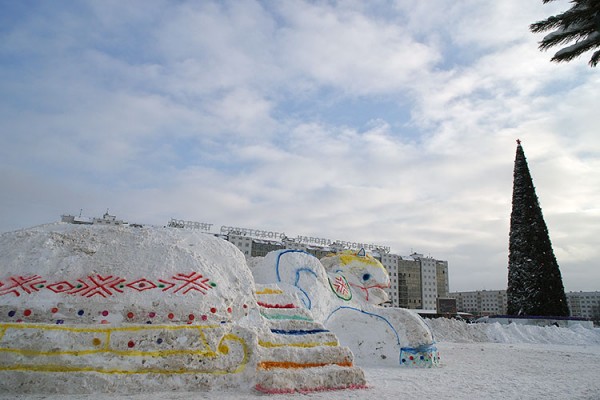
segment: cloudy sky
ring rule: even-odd
[[[506,289],[513,167],[517,137],[522,141],[567,290],[600,290],[600,135],[600,69],[587,66],[590,53],[565,65],[548,62],[553,52],[539,52],[536,45],[543,36],[530,33],[527,25],[569,8],[569,2],[460,0],[446,1],[147,1],[23,1],[0,1],[0,233],[59,220],[62,213],[99,217],[107,210],[130,222],[164,225],[172,218],[228,225],[325,238],[381,244],[402,255],[417,252],[450,262],[450,290]]]

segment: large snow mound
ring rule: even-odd
[[[248,314],[248,307],[254,306],[253,279],[242,254],[232,244],[209,235],[191,230],[50,224],[0,236],[2,263],[0,267],[0,311],[0,321],[10,322],[97,323],[183,323],[203,321],[214,322],[231,321]]]
[[[262,288],[258,291],[243,254],[229,242],[198,231],[170,228],[59,224],[51,224],[0,235],[0,392],[76,393],[216,389],[250,387],[269,393],[316,391],[366,387],[363,370],[353,365],[353,354],[316,320],[294,294],[286,293],[276,286]],[[287,310],[273,312],[268,303],[275,293]]]

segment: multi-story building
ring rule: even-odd
[[[600,322],[600,294],[599,290],[594,292],[570,292],[566,293],[567,300],[570,310],[571,316],[583,317],[595,321]]]
[[[483,290],[481,291],[455,292],[449,294],[449,297],[457,299],[457,311],[470,313],[477,316],[494,315],[505,315],[507,311],[507,297],[506,290],[493,290],[489,291]],[[596,321],[600,321],[600,292],[570,292],[566,293],[567,300],[570,312],[570,316],[584,318]]]
[[[436,310],[438,298],[444,298],[448,296],[448,265],[447,261],[436,260],[430,257],[425,257],[421,254],[415,253],[409,256],[389,254],[382,254],[380,260],[390,275],[391,285],[387,291],[390,298],[389,306],[413,309]]]
[[[475,291],[457,292],[449,293],[449,297],[457,299],[457,310],[460,312],[466,312],[477,316],[496,315],[505,315],[507,308],[507,299],[506,290],[482,290],[480,291]]]

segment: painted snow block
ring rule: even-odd
[[[354,365],[354,357],[350,349],[340,345],[336,336],[313,318],[311,311],[304,307],[300,298],[294,293],[286,293],[277,285],[258,285],[257,290],[258,303],[280,303],[293,305],[293,307],[282,309],[262,307],[261,315],[266,315],[266,328],[260,332],[258,344],[259,361],[257,367],[257,380],[254,389],[268,394],[302,392],[300,393],[328,390],[356,389],[366,387],[366,379],[362,370]]]
[[[431,331],[420,316],[409,310],[397,308],[384,308],[377,305],[388,299],[384,289],[389,286],[389,275],[380,262],[364,252],[346,252],[329,256],[319,260],[306,252],[294,250],[280,250],[269,253],[264,258],[251,260],[251,269],[257,282],[262,284],[275,283],[285,293],[278,296],[291,295],[301,300],[300,305],[310,309],[314,319],[337,336],[341,344],[349,347],[354,353],[356,362],[360,365],[417,366],[436,366],[439,359]]]
[[[259,313],[254,292],[254,282],[243,255],[232,244],[201,232],[167,228],[132,228],[113,226],[52,224],[0,235],[0,250],[4,262],[0,269],[0,392],[54,393],[129,392],[183,389],[188,390],[251,386],[256,374],[256,331],[262,319],[258,316],[256,326],[244,321]]]

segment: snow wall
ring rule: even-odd
[[[41,393],[143,392],[173,390],[211,390],[221,388],[253,387],[267,393],[282,393],[366,387],[364,372],[353,363],[356,356],[360,362],[420,365],[434,365],[437,358],[430,331],[419,317],[406,310],[378,308],[367,301],[381,298],[381,283],[375,282],[386,277],[376,264],[355,266],[348,257],[330,264],[331,272],[315,258],[305,253],[274,253],[252,264],[257,283],[242,253],[229,242],[198,231],[169,228],[138,228],[123,226],[89,226],[58,223],[0,235],[0,392]]]

